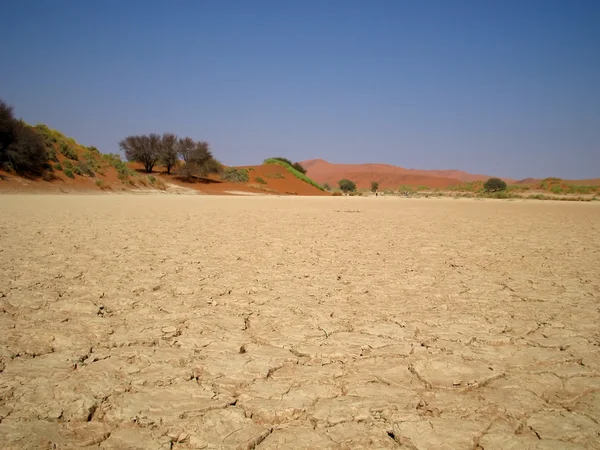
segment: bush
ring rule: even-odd
[[[226,168],[221,175],[221,179],[225,181],[237,183],[248,182],[249,178],[248,169]]]
[[[332,196],[343,196],[343,194],[341,192],[337,191],[335,192],[333,192]]]
[[[77,152],[75,150],[72,146],[72,145],[66,142],[62,142],[59,147],[59,150],[61,154],[68,158],[72,160],[77,160],[78,158]]]
[[[78,175],[82,176],[83,174],[83,173],[78,165],[73,168],[73,172]]]
[[[46,146],[47,158],[47,159],[51,161],[58,162],[58,159],[56,151],[53,145],[49,145],[51,146]]]
[[[75,173],[79,174],[80,175],[86,175],[92,177],[96,176],[93,170],[88,163],[83,161],[79,161],[77,165]],[[77,171],[78,169],[79,173]]]
[[[64,172],[65,175],[70,178],[74,179],[75,177],[72,170],[70,169],[65,169]]]
[[[356,184],[352,181],[347,179],[343,179],[338,182],[339,187],[342,191],[346,193],[356,191]]]
[[[104,181],[100,179],[96,179],[95,181],[95,185],[100,188],[103,188],[105,184]]]
[[[297,163],[292,164],[292,167],[303,174],[306,174],[307,171],[306,170],[299,162],[295,162]]]
[[[267,182],[261,177],[256,177],[255,180],[257,183],[262,184],[267,184]]]
[[[323,185],[323,189],[327,191],[331,191],[331,188],[329,184],[328,183],[324,183]]]
[[[63,168],[60,162],[56,162],[53,166],[54,169],[60,171],[64,170],[63,169]]]
[[[0,100],[0,167],[23,174],[42,175],[47,166],[48,156],[44,139],[35,129],[29,126],[22,121],[14,118],[12,108]]]
[[[507,186],[505,182],[502,180],[498,178],[489,178],[484,184],[484,188],[486,192],[494,192],[506,190]]]
[[[376,181],[372,181],[371,184],[371,191],[375,193],[376,192],[378,191],[379,187],[379,183]]]
[[[136,172],[134,170],[127,166],[127,164],[123,162],[118,154],[104,154],[102,156],[105,162],[114,167],[117,172],[118,179],[122,181],[126,181],[132,176],[136,175]]]

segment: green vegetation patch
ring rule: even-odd
[[[236,183],[244,183],[249,181],[249,173],[247,169],[230,168],[226,168],[221,175],[221,180]]]
[[[277,164],[283,167],[294,176],[299,179],[313,186],[322,191],[324,191],[324,188],[306,175],[293,167],[293,166],[277,158],[269,158],[264,161],[264,164]]]

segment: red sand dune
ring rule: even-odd
[[[330,195],[295,177],[281,166],[274,164],[247,167],[250,179],[248,183],[236,183],[221,181],[219,176],[215,175],[191,181],[182,180],[174,169],[173,174],[168,175],[163,167],[155,167],[151,175],[165,182],[169,190],[176,187],[191,189],[203,194],[220,195],[228,195],[244,193],[283,195]],[[63,172],[56,171],[54,180],[45,182],[42,178],[30,179],[0,170],[0,191],[8,193],[27,192],[67,193],[72,192],[102,192],[101,188],[96,185],[96,178],[76,175],[74,179],[66,177]],[[152,188],[149,184],[145,185],[124,183],[118,179],[115,169],[107,166],[104,170],[104,175],[96,174],[97,179],[103,180],[103,187],[106,192],[117,192]],[[143,171],[143,165],[139,163],[129,163],[129,166],[138,171],[142,176],[147,174]],[[257,178],[263,181],[259,182]]]
[[[445,187],[466,182],[489,179],[487,175],[470,174],[466,172],[455,170],[426,170],[408,169],[396,166],[384,164],[335,164],[319,159],[305,161],[301,163],[307,170],[307,175],[319,183],[328,183],[334,187],[341,178],[348,178],[355,182],[359,188],[368,188],[373,180],[379,182],[381,188],[396,188],[403,185],[437,187]],[[508,182],[513,182],[514,180],[503,178]]]

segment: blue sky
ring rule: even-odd
[[[518,178],[535,177],[589,178],[600,177],[600,1],[504,0],[462,1],[458,0],[200,1],[103,0],[99,1],[54,1],[3,2],[0,7],[2,20],[0,98],[14,106],[16,115],[31,123],[44,123],[104,152],[118,152],[118,141],[129,134],[169,131],[209,142],[216,157],[228,165],[260,163],[265,157],[277,155],[299,160],[319,157],[339,163],[380,162],[421,169],[453,169]]]

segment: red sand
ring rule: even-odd
[[[245,166],[249,171],[250,179],[248,183],[234,183],[221,181],[217,175],[191,181],[184,180],[178,176],[175,169],[173,174],[168,175],[163,167],[155,167],[152,175],[166,183],[168,189],[170,184],[183,188],[192,189],[204,194],[219,195],[233,195],[240,193],[283,195],[330,195],[295,177],[281,166],[274,164],[254,166]],[[102,191],[96,184],[96,179],[91,177],[75,175],[75,179],[67,178],[61,170],[54,173],[55,177],[54,181],[45,181],[41,178],[33,179],[23,178],[11,173],[0,171],[0,192],[47,192],[58,193]],[[118,179],[115,169],[111,167],[104,169],[104,176],[96,174],[96,178],[104,182],[104,189],[108,192],[115,192],[128,191],[141,188],[150,190],[151,186],[133,186]],[[142,175],[146,175],[142,165],[138,163],[128,164]],[[256,178],[261,179],[264,183],[259,182]]]
[[[396,166],[383,164],[335,164],[319,159],[300,162],[307,170],[307,175],[319,183],[328,183],[334,187],[341,178],[348,178],[355,182],[359,188],[369,188],[372,181],[378,181],[381,188],[397,188],[403,185],[437,187],[441,188],[466,182],[489,179],[487,175],[470,174],[466,172],[455,170],[424,170],[408,169]],[[515,180],[504,178],[509,183]]]

